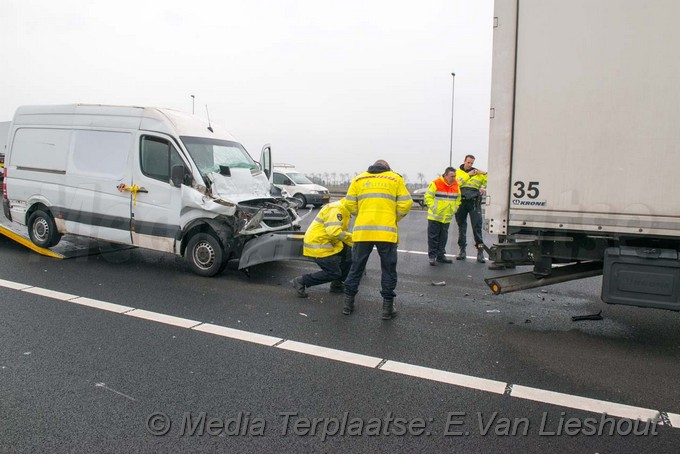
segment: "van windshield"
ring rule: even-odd
[[[228,141],[198,137],[181,136],[181,139],[199,170],[204,175],[213,172],[220,172],[220,166],[226,166],[230,168],[240,168],[257,169],[258,166],[240,143]]]
[[[291,173],[287,173],[287,175],[294,183],[299,184],[313,184],[312,180],[311,182],[303,173],[289,172]]]

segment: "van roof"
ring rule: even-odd
[[[77,127],[97,127],[123,129],[135,129],[187,136],[208,137],[225,140],[235,141],[234,137],[226,130],[215,124],[210,125],[213,131],[208,130],[208,122],[197,116],[171,109],[152,107],[122,106],[95,104],[70,104],[68,105],[52,105],[22,106],[17,109],[13,121],[14,125],[39,126],[49,125],[54,126]]]

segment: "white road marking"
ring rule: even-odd
[[[680,428],[680,414],[670,413],[666,414],[668,415],[669,420],[674,428]]]
[[[120,305],[83,297],[77,297],[77,298],[69,300],[69,302],[94,308],[117,313],[122,313],[134,310],[134,308],[127,306]]]
[[[283,339],[251,332],[229,328],[217,325],[204,323],[192,328],[192,330],[199,331],[220,336],[268,346],[272,346],[284,340]]]
[[[288,340],[276,346],[276,348],[310,355],[366,367],[374,368],[382,362],[382,358],[378,358],[330,348],[295,341]]]
[[[413,254],[420,255],[425,255],[429,254],[427,252],[417,251],[404,250],[398,249],[397,252]]]
[[[136,399],[132,397],[120,392],[108,387],[107,387],[105,383],[97,383],[93,386],[101,388],[119,395],[133,401],[137,401]]]
[[[616,403],[577,396],[517,385],[514,384],[510,396],[549,404],[597,413],[605,413],[608,415],[631,419],[634,420],[638,419],[643,420],[656,419],[659,415],[658,411]]]
[[[23,284],[5,280],[0,279],[0,286],[12,289],[18,290],[22,290],[31,287],[31,286]]]
[[[127,315],[147,320],[185,328],[191,328],[201,324],[201,322],[187,319],[154,312],[139,309],[135,309],[124,314]]]
[[[66,301],[74,299],[78,297],[77,295],[73,295],[56,291],[46,289],[38,287],[30,287],[20,290],[22,291],[47,297],[60,300]]]
[[[450,372],[388,360],[380,369],[387,371],[410,376],[454,385],[469,388],[500,394],[504,394],[507,383]]]
[[[650,409],[544,390],[467,375],[403,363],[320,346],[293,341],[201,322],[101,301],[0,279],[0,286],[103,310],[109,311],[201,332],[259,344],[361,366],[376,368],[385,371],[498,394],[504,394],[506,389],[510,390],[508,396],[537,402],[630,419],[655,420],[661,415],[659,411]],[[666,413],[670,424],[675,428],[680,428],[680,414]],[[103,382],[94,385],[130,399],[136,399],[107,387]]]

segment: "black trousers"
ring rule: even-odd
[[[448,238],[448,232],[450,224],[432,220],[428,220],[428,256],[430,259],[443,258],[446,253],[445,249]]]
[[[393,299],[396,295],[395,290],[397,283],[397,243],[383,242],[355,242],[353,248],[352,265],[345,281],[345,295],[353,296],[357,294],[360,282],[365,270],[367,262],[374,246],[375,246],[380,257],[381,267],[381,296],[386,299]]]
[[[321,269],[317,272],[308,274],[302,276],[302,282],[305,287],[309,287],[319,285],[330,282],[337,281],[341,282],[345,280],[349,272],[352,261],[352,248],[345,245],[341,251],[333,255],[326,257],[313,259]]]
[[[482,231],[482,223],[483,223],[481,211],[481,197],[470,199],[463,199],[458,209],[455,214],[456,221],[458,226],[458,244],[461,249],[466,248],[467,217],[469,216],[473,232],[475,243],[474,245],[483,244]]]

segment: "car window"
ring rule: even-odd
[[[295,172],[292,172],[288,174],[289,178],[297,184],[313,184],[312,181],[307,178],[304,174]]]

